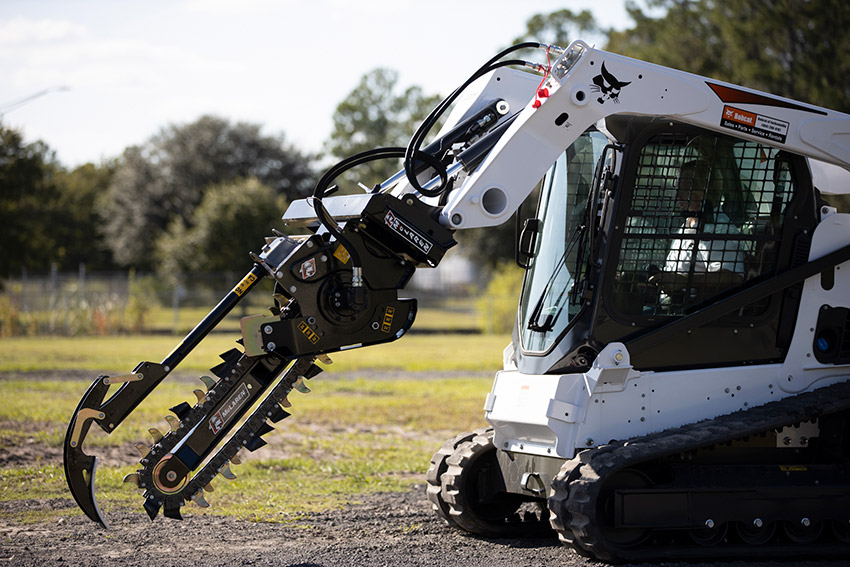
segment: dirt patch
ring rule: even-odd
[[[142,514],[110,514],[111,529],[104,530],[83,517],[73,506],[73,502],[59,499],[29,505],[36,507],[68,508],[68,513],[53,521],[34,525],[11,525],[0,520],[0,564],[27,567],[61,566],[100,567],[207,567],[226,565],[287,567],[378,566],[479,567],[522,567],[527,566],[590,567],[603,565],[588,560],[559,545],[555,538],[491,540],[470,536],[449,527],[436,518],[425,498],[423,486],[411,492],[373,495],[353,506],[305,516],[289,524],[258,523],[208,515],[189,516],[181,522],[158,518],[153,524]],[[788,567],[786,562],[697,564],[669,562],[666,567],[744,567]],[[837,567],[848,565],[843,561],[794,563],[796,567]]]
[[[240,565],[276,566],[413,565],[444,566],[588,565],[586,561],[560,547],[555,539],[489,541],[463,535],[437,520],[424,497],[422,486],[409,493],[375,495],[354,506],[306,516],[290,524],[259,523],[205,515],[188,516],[182,523],[159,518],[153,524],[140,514],[121,514],[111,517],[111,530],[103,530],[69,508],[69,513],[48,524],[17,526],[0,523],[0,564],[33,567],[48,565],[110,566],[133,567]],[[65,502],[52,502],[46,505],[65,507],[73,504]]]

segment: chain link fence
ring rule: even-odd
[[[75,273],[60,272],[54,267],[47,273],[35,274],[24,272],[19,276],[2,280],[0,292],[0,337],[48,335],[68,336],[143,333],[185,333],[245,275],[237,272],[188,274],[178,279],[155,274],[130,272],[88,272],[82,264]],[[516,297],[483,297],[487,279],[463,261],[452,260],[436,269],[419,269],[401,295],[418,299],[420,313],[413,331],[484,332],[498,331],[503,325],[491,320],[498,309],[492,308],[495,303],[516,303]],[[228,330],[238,329],[238,319],[246,315],[267,312],[272,300],[272,282],[268,281],[243,300],[224,324]]]

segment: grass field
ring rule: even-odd
[[[16,337],[0,339],[0,372],[76,369],[110,374],[130,372],[139,361],[147,360],[158,362],[167,356],[180,341],[179,337],[158,335],[139,335],[112,337]],[[395,342],[333,354],[333,371],[340,373],[369,369],[419,372],[426,371],[491,371],[501,366],[502,352],[511,339],[503,335],[410,335]],[[180,365],[179,370],[205,372],[219,361],[218,354],[234,347],[239,334],[221,333],[208,336]]]
[[[287,521],[308,512],[341,505],[369,492],[403,490],[422,482],[431,456],[443,441],[457,433],[484,426],[482,406],[495,370],[501,367],[501,354],[510,337],[471,335],[411,335],[395,343],[336,354],[324,373],[309,382],[312,394],[292,393],[292,416],[265,437],[270,445],[246,457],[243,464],[235,467],[236,481],[216,480],[216,491],[207,497],[213,507],[202,511],[193,505],[185,507],[189,513],[224,514],[266,521]],[[25,505],[69,498],[61,463],[61,446],[67,424],[90,379],[62,379],[62,370],[90,370],[93,374],[127,372],[140,360],[161,360],[178,340],[165,336],[1,339],[0,347],[0,453],[11,455],[0,469],[0,516],[17,521],[35,521],[75,512],[65,504],[57,508]],[[137,469],[134,442],[150,443],[149,426],[167,430],[164,414],[179,401],[195,401],[191,391],[202,383],[187,382],[185,371],[203,373],[217,361],[217,354],[234,346],[232,334],[212,335],[179,369],[183,377],[169,378],[109,437],[94,427],[86,443],[87,453],[106,456],[98,470],[97,485],[99,504],[106,512],[125,507],[141,512],[141,494],[120,481],[124,475]]]
[[[414,330],[436,330],[453,331],[469,329],[480,329],[487,326],[481,320],[482,314],[476,312],[474,299],[457,300],[453,303],[447,300],[443,308],[437,309],[420,306],[417,312]],[[166,307],[157,306],[150,309],[149,326],[151,330],[173,332],[184,334],[193,328],[209,311],[209,307],[181,307],[175,316],[174,310]],[[239,321],[244,315],[269,312],[262,306],[252,306],[243,312],[239,307],[228,315],[219,325],[218,329],[239,332],[240,327]]]

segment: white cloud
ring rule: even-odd
[[[328,135],[335,108],[367,70],[382,66],[399,70],[401,86],[419,85],[428,93],[447,94],[500,47],[522,32],[525,20],[533,12],[547,12],[563,6],[563,0],[535,0],[533,5],[513,0],[434,0],[427,4],[410,0],[310,0],[153,0],[146,2],[115,2],[111,0],[0,0],[0,103],[20,99],[54,86],[69,85],[69,91],[37,99],[6,114],[3,122],[23,129],[28,140],[44,139],[67,166],[121,154],[125,146],[141,143],[166,124],[192,121],[205,113],[262,124],[269,133],[283,132],[288,140],[308,150],[317,150]],[[609,0],[570,0],[579,6],[594,5],[599,16],[610,13]]]
[[[21,16],[10,20],[0,21],[0,45],[17,45],[61,41],[86,37],[87,29],[82,25],[65,20],[47,19],[28,19]]]

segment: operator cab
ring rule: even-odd
[[[526,374],[584,371],[598,353],[609,342],[629,342],[672,321],[688,317],[744,289],[807,260],[811,232],[817,221],[814,194],[805,159],[760,142],[744,140],[664,119],[616,115],[583,133],[556,161],[543,179],[536,220],[528,225],[536,229],[536,238],[525,238],[526,270],[514,338],[518,368]],[[632,364],[639,369],[680,369],[782,361],[791,336],[800,292],[794,287],[746,304],[651,347],[630,349]]]

